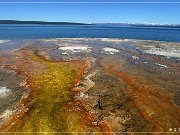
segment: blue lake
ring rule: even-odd
[[[58,25],[7,25],[2,25],[1,23],[0,28],[0,38],[1,40],[8,39],[31,39],[52,38],[81,38],[85,37],[92,38],[120,38],[135,39],[152,40],[180,42],[180,28],[155,27],[141,27],[129,26],[125,27],[121,26],[111,26],[91,25]]]

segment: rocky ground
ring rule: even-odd
[[[139,40],[95,38],[62,38],[60,39],[25,40],[21,41],[1,41],[0,44],[0,98],[2,102],[0,102],[0,130],[3,132],[26,132],[35,133],[39,132],[52,134],[57,132],[70,133],[97,133],[116,134],[121,133],[138,134],[143,133],[147,134],[164,133],[176,133],[180,132],[180,108],[179,110],[180,100],[180,43]]]

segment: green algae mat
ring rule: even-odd
[[[56,62],[45,60],[34,54],[30,56],[31,61],[32,60],[39,63],[45,67],[41,74],[29,74],[29,72],[32,72],[33,68],[29,69],[32,71],[27,71],[26,75],[28,79],[29,85],[33,93],[32,104],[29,108],[29,111],[26,113],[13,130],[13,131],[18,133],[23,132],[28,132],[34,134],[38,133],[47,134],[53,134],[59,132],[64,133],[75,134],[79,133],[92,131],[96,132],[100,131],[100,128],[93,126],[85,120],[83,118],[82,110],[80,111],[76,109],[76,106],[73,106],[73,94],[71,90],[79,78],[82,74],[83,67],[82,62],[78,63],[79,62]],[[33,67],[36,69],[39,67]]]

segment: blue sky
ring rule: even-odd
[[[144,4],[146,3],[137,4],[133,3],[129,4],[105,4],[101,3],[85,4],[73,4],[75,3],[67,4],[56,4],[58,3],[44,4],[40,3],[38,4],[32,3],[24,4],[11,3],[7,4],[0,3],[0,19],[2,20],[6,19],[11,20],[31,20],[54,21],[78,22],[90,23],[113,22],[143,23],[145,22],[150,23],[173,24],[180,24],[180,3],[169,4],[167,3],[154,3],[148,4],[150,3]],[[51,1],[58,2],[58,1],[65,2],[76,2],[74,1],[83,2],[98,2],[96,1],[103,2],[133,2],[172,2],[172,0],[50,0],[10,0],[0,0],[0,2],[16,1],[21,2],[21,1],[28,2],[26,1],[32,2],[30,1],[39,2],[53,2]],[[177,0],[173,0],[173,2],[180,2]]]

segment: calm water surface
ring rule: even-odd
[[[149,28],[145,27],[133,27],[111,26],[91,25],[85,25],[79,26],[75,25],[71,26],[63,25],[59,26],[55,25],[9,25],[2,25],[1,23],[0,28],[0,38],[1,40],[8,39],[31,39],[52,38],[81,38],[85,37],[94,38],[122,38],[133,39],[154,40],[167,41],[180,42],[180,28],[161,28],[153,27]]]

